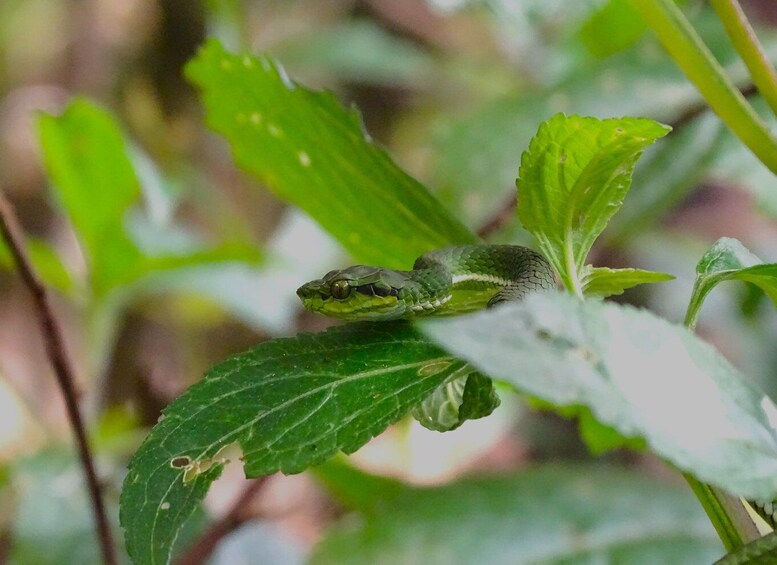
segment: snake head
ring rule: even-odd
[[[313,280],[303,285],[296,291],[306,309],[329,316],[348,320],[387,320],[400,318],[406,313],[406,306],[399,300],[403,281],[396,271],[380,268],[357,265],[346,269],[331,271],[322,278]]]

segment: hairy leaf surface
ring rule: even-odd
[[[423,322],[422,328],[430,337],[492,378],[504,380],[523,391],[558,406],[588,406],[596,418],[626,437],[643,438],[652,451],[702,480],[747,498],[772,500],[777,494],[777,406],[710,346],[682,327],[675,326],[648,312],[610,303],[578,300],[569,295],[551,293],[529,297],[525,301],[451,320]]]

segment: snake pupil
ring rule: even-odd
[[[343,300],[347,298],[350,294],[351,289],[349,283],[345,280],[337,280],[332,283],[330,288],[331,296],[338,300]]]

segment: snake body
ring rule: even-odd
[[[444,248],[426,253],[418,258],[409,272],[361,265],[333,271],[300,287],[297,292],[304,306],[311,311],[346,320],[386,320],[409,319],[421,316],[454,314],[478,309],[507,301],[519,300],[529,293],[554,287],[555,283],[552,268],[543,256],[527,247],[511,245],[470,245]]]

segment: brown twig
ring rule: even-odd
[[[246,512],[246,508],[267,482],[269,475],[252,481],[243,491],[229,511],[220,519],[214,523],[197,539],[193,542],[185,552],[175,561],[175,565],[199,565],[205,562],[222,539],[252,518],[251,514]]]
[[[38,279],[25,253],[24,236],[13,208],[1,190],[0,192],[0,232],[8,246],[24,284],[31,293],[37,316],[40,323],[46,350],[64,398],[68,418],[73,431],[91,502],[98,537],[105,565],[117,565],[113,539],[107,518],[93,459],[79,409],[73,372],[68,362],[62,337],[54,316],[45,288]]]

